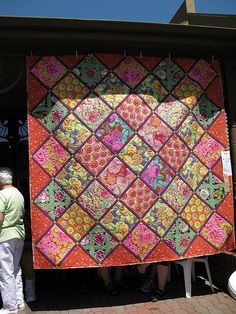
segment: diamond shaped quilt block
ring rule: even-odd
[[[152,75],[148,75],[135,90],[145,101],[152,110],[154,110],[157,106],[164,98],[168,93],[162,84]]]
[[[170,185],[164,193],[163,196],[164,199],[175,211],[180,212],[183,208],[191,196],[192,192],[189,186],[182,180],[178,177],[175,177],[173,181],[172,181]]]
[[[79,81],[73,73],[69,73],[60,81],[59,81],[57,85],[53,87],[53,92],[69,109],[73,109],[80,103],[82,99],[84,99],[89,92],[89,89],[80,81]]]
[[[51,88],[58,80],[62,78],[67,71],[67,69],[56,57],[52,56],[45,56],[39,60],[31,70],[32,73],[45,85],[49,88]]]
[[[38,119],[43,126],[50,132],[53,132],[61,122],[64,118],[67,115],[68,111],[62,103],[52,94],[47,94],[44,98],[39,104],[40,105],[36,106],[32,112],[32,116]]]
[[[189,112],[189,111],[185,105],[183,104],[178,100],[171,96],[168,96],[165,100],[165,101],[161,103],[155,111],[159,117],[160,117],[174,130],[178,129],[178,128]]]
[[[118,115],[114,113],[107,119],[97,131],[96,134],[99,139],[114,153],[115,153],[119,152],[122,148],[130,139],[134,132],[133,131]]]
[[[140,217],[142,217],[150,208],[156,200],[157,196],[143,181],[138,178],[135,182],[131,184],[130,188],[125,192],[121,198],[122,201],[135,213]]]
[[[94,224],[95,222],[86,212],[75,203],[72,204],[72,205],[63,215],[58,221],[58,225],[60,225],[75,241],[79,241],[90,229]]]
[[[80,244],[85,251],[99,264],[103,262],[106,258],[114,249],[118,244],[117,240],[108,233],[103,227],[99,225],[95,225],[89,233],[81,240]]]
[[[172,130],[154,114],[146,121],[146,122],[143,126],[139,131],[138,133],[144,140],[147,143],[157,152],[166,142],[168,138],[172,135]]]
[[[187,107],[192,108],[195,106],[198,100],[201,96],[203,92],[203,91],[200,85],[196,82],[192,80],[188,77],[184,77],[183,79],[174,90],[173,93],[173,95],[187,106]]]
[[[171,92],[171,91],[176,84],[183,78],[184,74],[183,70],[175,63],[170,59],[166,58],[160,62],[153,70],[154,75],[156,75],[168,91]]]
[[[194,155],[190,155],[186,162],[183,166],[180,172],[180,176],[186,181],[193,190],[195,190],[199,184],[206,175],[208,171],[208,170]]]
[[[81,120],[84,123],[93,131],[95,131],[98,127],[106,118],[111,112],[111,109],[99,98],[94,94],[92,93],[75,109],[75,113]]]
[[[210,65],[209,63],[202,59],[201,59],[196,62],[196,63],[192,68],[188,74],[191,78],[198,82],[205,90],[207,87],[214,78],[215,78],[216,74],[216,73]]]
[[[99,178],[106,187],[113,193],[117,196],[120,196],[127,188],[135,178],[135,176],[133,172],[127,167],[116,157],[115,157],[104,170],[100,175]]]
[[[202,229],[200,233],[203,237],[205,239],[218,249],[220,249],[224,244],[229,237],[232,231],[232,226],[224,219],[219,215],[216,213],[214,213],[207,222]]]
[[[132,57],[131,56],[127,56],[114,70],[115,74],[119,76],[129,87],[134,88],[146,75],[148,73],[146,69],[138,62]]]
[[[71,197],[63,190],[61,188],[56,182],[52,181],[51,181],[47,187],[43,189],[43,191],[34,199],[34,203],[45,213],[50,216],[53,220],[57,220],[65,211],[70,205],[72,201]]]
[[[195,146],[200,138],[204,132],[204,130],[199,124],[196,120],[193,115],[189,115],[183,123],[179,129],[178,134],[185,142],[191,150]]]
[[[216,140],[206,133],[200,140],[194,149],[194,152],[202,162],[203,162],[210,168],[215,164],[220,157],[221,153],[224,149],[224,147],[218,142]]]
[[[186,160],[190,152],[188,148],[180,139],[176,134],[173,134],[172,137],[171,137],[160,151],[159,154],[175,171],[179,171],[182,166]]]
[[[139,128],[143,123],[151,112],[151,111],[144,101],[141,98],[134,94],[130,94],[119,107],[117,110],[117,112],[133,129],[138,130]]]
[[[208,99],[221,108],[224,108],[224,98],[222,85],[222,81],[220,76],[219,76],[217,77],[216,77],[207,89],[205,93]]]
[[[151,162],[143,172],[142,171],[141,177],[144,182],[155,191],[160,194],[160,193],[164,193],[163,192],[172,180],[173,180],[174,174],[173,170],[161,159],[157,156]]]
[[[196,192],[199,197],[206,203],[213,208],[216,208],[226,195],[225,184],[216,176],[211,172],[209,174],[202,183],[199,187]]]
[[[97,220],[100,219],[103,214],[106,213],[116,200],[116,198],[103,186],[97,181],[93,181],[89,187],[81,194],[78,200],[78,201],[87,212],[91,215]]]
[[[36,153],[33,154],[33,157],[44,170],[51,175],[55,175],[62,167],[65,164],[69,157],[69,155],[67,151],[52,137],[50,137],[39,149]]]
[[[190,247],[191,243],[195,237],[196,236],[196,232],[195,232],[190,228],[188,224],[187,224],[180,218],[178,218],[172,226],[164,237],[164,239],[167,245],[180,256],[182,256],[189,247]]]
[[[152,230],[157,233],[161,237],[163,237],[166,232],[170,227],[173,223],[174,221],[177,217],[177,215],[163,200],[159,199],[152,207],[148,212],[143,219],[146,224],[149,225]]]
[[[149,254],[154,247],[155,247],[159,240],[159,237],[152,232],[145,224],[141,223],[139,223],[135,228],[126,238],[123,242],[123,243],[139,260],[143,261]]]
[[[81,81],[89,87],[92,88],[96,86],[107,74],[108,73],[108,69],[92,54],[88,54],[82,61],[73,68],[73,71]]]
[[[181,214],[181,216],[195,231],[199,232],[203,225],[207,220],[208,218],[213,212],[206,204],[195,195],[193,195],[191,199],[189,201],[187,205],[184,209]]]
[[[200,124],[205,128],[209,127],[220,113],[221,112],[221,108],[218,107],[213,103],[204,95],[203,95],[195,107],[194,106],[193,112]]]
[[[79,54],[79,55],[77,54],[76,56],[72,55],[61,56],[57,56],[58,60],[59,59],[70,69],[76,65],[84,56],[83,54]]]
[[[102,218],[100,222],[118,241],[122,241],[127,234],[131,231],[134,225],[138,222],[138,218],[120,202],[117,202],[107,214]]]
[[[79,164],[76,160],[72,159],[63,167],[63,168],[55,178],[58,183],[74,198],[77,198],[78,196],[81,192],[89,183],[93,178],[88,171]]]
[[[148,56],[140,55],[135,57],[144,65],[146,69],[151,70],[161,61],[162,57],[150,56]]]
[[[155,154],[141,139],[138,135],[135,135],[130,141],[122,150],[119,154],[119,157],[136,172],[139,173],[142,171],[149,161],[153,158]]]
[[[105,166],[111,159],[113,156],[111,152],[95,137],[97,136],[93,136],[89,138],[89,139],[79,150],[74,157],[82,164],[94,175],[98,175]]]
[[[55,136],[71,154],[75,153],[78,149],[86,140],[91,134],[91,133],[76,117],[72,114],[70,114],[62,123],[56,131],[54,136]]]
[[[100,53],[96,53],[96,57],[102,62],[110,69],[112,69],[123,59],[123,55],[121,54],[116,54]]]
[[[124,84],[123,83],[117,76],[112,73],[110,73],[96,88],[94,91],[104,100],[113,108],[115,108],[126,98],[130,91],[129,87]]]
[[[74,246],[75,244],[73,240],[64,232],[56,225],[54,225],[35,246],[51,261],[56,265],[60,264],[60,263],[69,253]]]

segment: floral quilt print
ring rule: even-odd
[[[81,240],[81,245],[94,260],[99,264],[101,264],[104,260],[118,244],[117,240],[106,231],[102,226],[98,225],[97,225]]]
[[[108,190],[97,181],[93,181],[92,183],[79,198],[79,202],[86,210],[86,211],[96,219],[99,219],[102,215],[108,211],[110,207],[114,204],[116,199],[115,198]]]
[[[55,137],[62,143],[65,148],[67,148],[70,153],[74,153],[86,140],[91,134],[91,132],[79,122],[79,121],[74,115],[70,114],[62,123],[55,133]]]
[[[126,166],[125,166],[116,156],[104,170],[99,177],[100,180],[107,186],[109,190],[115,194],[116,196],[120,196],[127,188],[130,184],[135,178],[135,176],[133,172]]]
[[[149,186],[155,191],[160,194],[161,193],[165,190],[168,185],[172,180],[174,176],[174,172],[163,160],[156,156],[142,173],[141,177],[146,184]]]
[[[57,220],[66,210],[68,208],[72,201],[71,197],[54,181],[51,181],[49,185],[35,198],[34,203],[44,212],[50,216],[53,220]]]
[[[133,133],[132,129],[116,114],[112,114],[105,122],[97,131],[96,134],[103,143],[110,148],[113,153],[115,153],[119,152],[124,145],[131,137]]]
[[[101,224],[109,230],[117,239],[117,240],[122,241],[123,239],[137,222],[138,220],[137,216],[136,216],[121,203],[117,202],[109,212],[105,215],[101,221]]]
[[[45,169],[45,171],[51,175],[55,175],[62,167],[64,163],[68,160],[69,156],[69,153],[52,137],[51,137],[41,146],[37,152],[33,154],[33,157],[38,164]]]
[[[29,57],[27,61],[28,114],[32,232],[34,261],[34,268],[53,269],[121,266],[180,259],[201,256],[223,252],[235,247],[234,232],[232,180],[223,176],[221,152],[229,149],[219,62],[215,60],[146,56],[99,53],[94,52],[67,56],[49,56]]]
[[[72,159],[65,165],[65,166],[61,171],[55,178],[58,183],[74,198],[76,198],[79,194],[89,183],[92,179],[92,176],[86,170],[86,169],[81,166],[76,160]]]
[[[222,145],[209,135],[207,134],[205,134],[198,143],[195,148],[194,151],[199,158],[201,160],[205,162],[205,163],[209,168],[213,166],[220,157],[220,154],[224,149]]]
[[[167,244],[171,249],[175,250],[177,254],[182,255],[183,255],[190,245],[196,234],[196,232],[191,229],[191,227],[180,218],[177,218],[167,233],[164,238]]]
[[[119,157],[123,160],[136,172],[140,172],[152,158],[155,154],[141,139],[139,136],[135,135],[119,154]]]
[[[137,225],[137,226],[127,237],[124,241],[124,245],[141,261],[143,261],[144,260],[146,255],[151,251],[158,241],[159,237],[153,232],[145,225],[146,224],[141,223]]]

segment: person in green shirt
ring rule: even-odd
[[[8,168],[0,168],[0,290],[4,307],[0,310],[0,314],[14,314],[25,309],[22,280],[20,262],[22,252],[24,243],[25,232],[23,220],[24,212],[24,200],[23,196],[18,189],[13,186],[13,172]]]

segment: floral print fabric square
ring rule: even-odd
[[[200,59],[125,56],[116,54],[87,53],[79,56],[51,56],[37,57],[35,63],[28,61],[28,82],[30,177],[33,251],[35,268],[104,267],[173,260],[223,252],[234,247],[232,181],[225,185],[220,158],[221,152],[229,149],[221,83],[218,63]]]

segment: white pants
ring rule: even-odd
[[[17,309],[17,308],[22,306],[24,303],[23,289],[21,273],[20,262],[21,257],[24,243],[24,241],[20,239],[12,239],[4,242],[0,242],[0,291],[2,296],[3,306],[4,309],[13,310]]]

